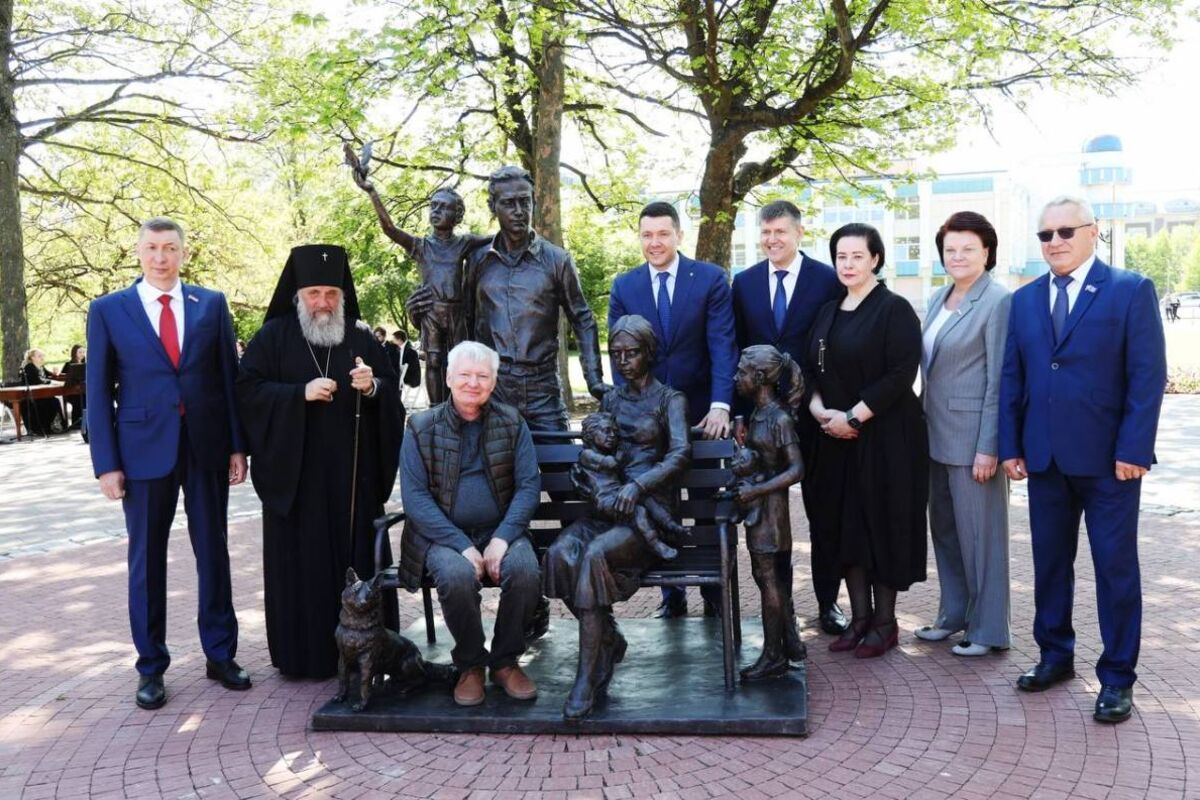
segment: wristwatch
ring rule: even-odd
[[[863,422],[855,417],[853,411],[846,411],[846,421],[849,427],[857,431],[862,428]]]

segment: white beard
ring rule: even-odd
[[[302,332],[306,339],[313,345],[323,347],[333,347],[341,344],[345,334],[344,325],[344,296],[339,302],[337,308],[334,312],[319,312],[315,314],[310,313],[303,301],[297,302],[297,315]]]

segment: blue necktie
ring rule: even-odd
[[[787,303],[786,294],[783,282],[785,278],[788,274],[788,270],[778,270],[774,272],[778,279],[773,302],[773,314],[777,333],[782,333],[785,322],[787,307]]]
[[[663,332],[664,340],[669,339],[670,333],[670,298],[668,290],[667,282],[670,276],[669,272],[666,271],[658,273],[659,284],[657,300],[657,308],[661,326]]]
[[[1057,289],[1056,297],[1051,312],[1052,322],[1056,343],[1061,340],[1068,316],[1069,310],[1067,291],[1067,287],[1074,279],[1069,275],[1064,276],[1054,276],[1053,281]]]

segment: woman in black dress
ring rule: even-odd
[[[805,361],[805,377],[813,390],[810,411],[822,429],[809,472],[814,496],[822,498],[812,519],[813,531],[840,560],[853,610],[852,626],[829,646],[832,651],[854,651],[859,658],[878,657],[899,643],[895,611],[896,593],[926,578],[927,433],[919,400],[912,390],[922,354],[920,322],[908,301],[890,291],[875,277],[884,265],[884,247],[877,229],[857,222],[838,229],[831,238],[830,251],[846,293],[822,307],[814,323]]]
[[[61,405],[57,397],[45,397],[29,400],[23,400],[21,409],[23,422],[29,435],[48,435],[52,433],[60,433],[66,430],[66,426]],[[25,386],[30,387],[53,384],[45,368],[45,355],[42,350],[34,348],[26,352],[25,361],[22,367],[22,375]]]
[[[576,680],[563,709],[565,718],[581,718],[591,711],[596,695],[605,689],[615,666],[624,656],[626,645],[613,617],[612,606],[631,597],[638,588],[641,573],[661,562],[661,558],[632,527],[584,518],[565,529],[550,547],[543,561],[543,589],[547,597],[562,599],[579,621],[579,660]],[[621,317],[610,330],[609,355],[626,383],[605,393],[599,408],[616,417],[619,433],[618,455],[627,480],[616,500],[628,514],[645,493],[673,507],[676,483],[691,459],[685,395],[660,383],[651,372],[656,353],[656,340],[652,324],[636,314]]]

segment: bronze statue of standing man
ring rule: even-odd
[[[585,298],[574,262],[566,251],[539,236],[531,227],[534,205],[532,177],[520,167],[506,166],[490,175],[488,185],[488,204],[501,228],[487,246],[477,248],[468,255],[465,282],[470,336],[501,354],[495,398],[516,408],[532,430],[567,430],[568,420],[557,369],[559,308],[566,313],[579,346],[581,364],[589,392],[598,399],[607,389],[603,382],[597,323]]]

